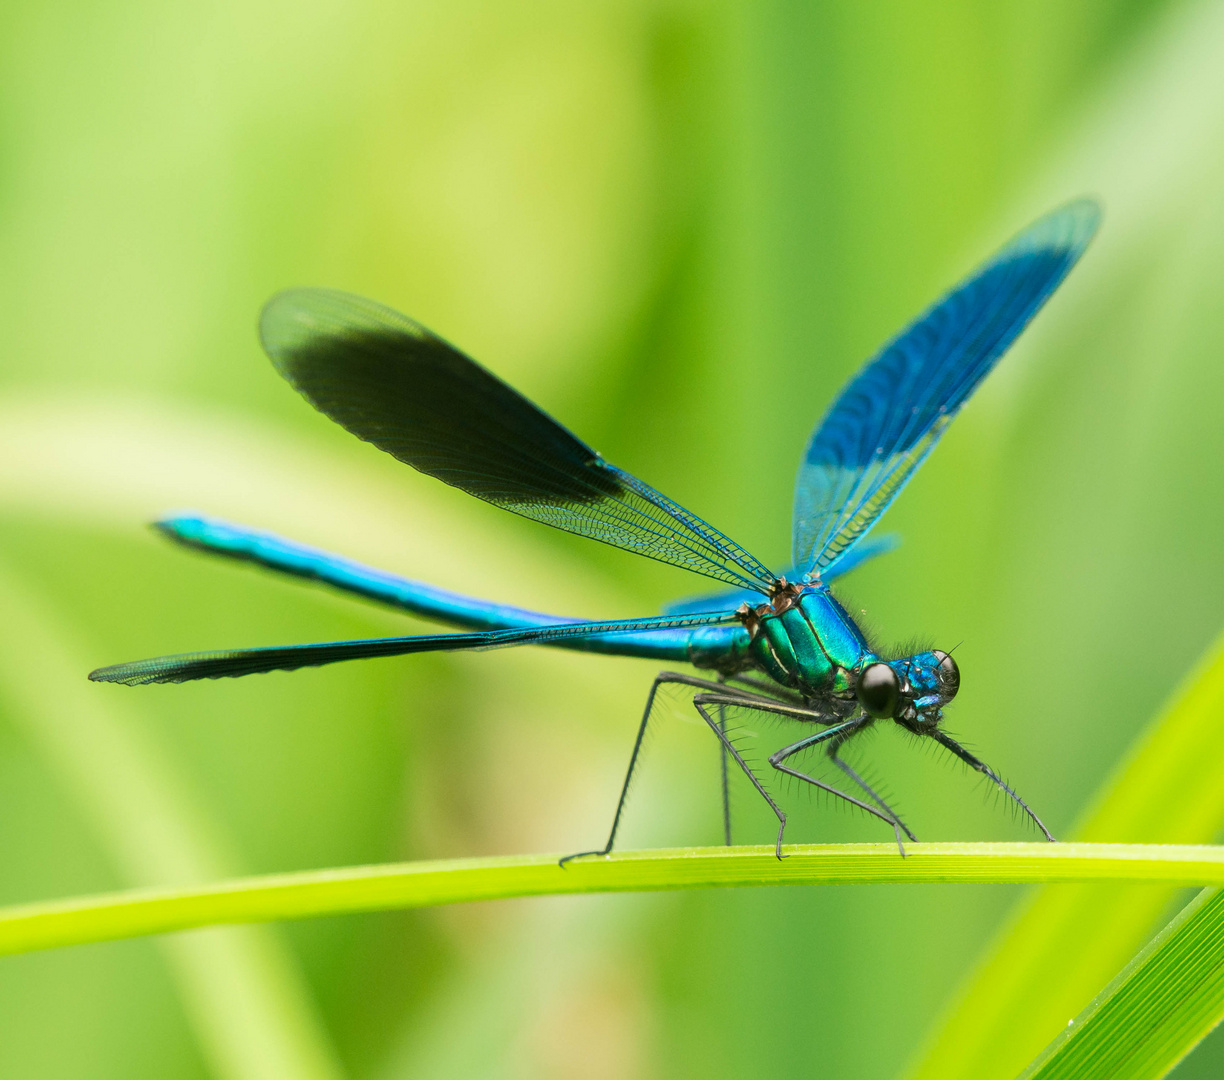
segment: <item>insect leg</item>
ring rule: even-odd
[[[896,833],[896,822],[876,808],[836,788],[783,764],[787,758],[800,751],[834,738],[840,733],[850,733],[864,723],[860,718],[830,727],[808,736],[770,756],[769,763],[773,768],[819,788],[854,805],[891,825]],[[733,705],[782,716],[812,722],[829,723],[829,716],[814,710],[760,699],[745,700],[717,694],[703,693],[695,696],[694,704],[711,725],[716,727],[703,708],[709,705]],[[781,859],[780,848],[786,818],[725,737],[720,735],[759,791],[779,816],[780,824],[776,853]]]
[[[949,736],[938,730],[933,730],[930,736],[975,770],[984,774],[1020,806],[1026,815],[1034,822],[1049,841],[1055,842],[1055,839],[1038,816],[1010,786],[988,765],[967,750]]]
[[[706,704],[723,705],[732,704],[756,708],[756,704],[730,696],[711,694],[699,694],[694,697],[694,706],[718,737],[725,751],[731,755],[759,793],[763,797],[779,820],[779,829],[776,842],[775,854],[778,859],[783,859],[781,848],[786,821],[786,815],[766,790],[760,781],[732,743],[720,723],[707,712]],[[713,701],[704,700],[710,698],[717,699]]]
[[[645,734],[652,714],[657,693],[660,686],[670,683],[692,686],[704,690],[720,690],[726,693],[726,688],[719,683],[676,672],[661,672],[655,679],[649,692],[618,801],[607,843],[602,849],[572,854],[559,859],[559,865],[563,867],[573,859],[589,855],[607,855],[612,849],[625,806],[631,781],[638,761]]]
[[[729,762],[727,749],[724,740],[726,733],[725,705],[718,705],[718,725],[720,733],[721,788],[725,845],[732,846],[732,834],[729,783]]]
[[[732,691],[740,691],[742,687],[747,687],[749,692],[755,692],[770,699],[787,702],[796,706],[803,706],[804,702],[800,695],[776,684],[769,683],[764,680],[741,674],[735,674],[728,677],[731,685],[727,688]]]
[[[801,751],[832,739],[842,741],[866,725],[862,717],[835,726],[806,737],[774,753],[769,759],[770,765],[777,770],[809,783],[862,809],[892,826],[900,844],[895,815],[884,805],[885,813],[840,790],[797,770],[783,764],[786,759]],[[769,708],[762,711],[774,711]]]
[[[858,727],[833,740],[828,748],[828,757],[843,772],[893,819],[895,836],[902,857],[906,855],[901,837],[902,830],[912,842],[917,842],[917,838],[888,804],[885,799],[868,784],[863,777],[839,756],[839,751],[852,736],[866,727],[867,723],[863,723]]]

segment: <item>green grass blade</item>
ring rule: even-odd
[[[892,844],[805,845],[788,847],[786,859],[777,860],[771,846],[647,851],[580,860],[560,868],[556,854],[382,865],[253,877],[198,887],[139,891],[0,909],[0,955],[223,924],[270,921],[342,913],[410,908],[479,900],[546,895],[650,891],[724,886],[873,883],[1155,882],[1173,886],[1224,885],[1224,847],[1017,843],[910,844],[903,859]]]
[[[911,1076],[913,1080],[977,1080],[1015,1076],[1125,964],[1146,939],[1174,895],[1169,888],[1133,887],[1117,889],[1088,886],[1043,890],[1027,898],[961,992],[956,1003]],[[1144,733],[1074,834],[1083,841],[1210,842],[1224,826],[1224,785],[1219,784],[1219,763],[1224,757],[1224,641],[1220,639],[1172,703]]]
[[[1206,888],[1116,977],[1023,1074],[1022,1080],[1146,1080],[1165,1076],[1224,1016],[1224,891]]]

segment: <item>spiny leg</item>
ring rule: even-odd
[[[719,743],[721,789],[725,846],[732,846],[732,833],[729,780],[729,759],[726,747],[720,738]],[[718,709],[718,721],[721,732],[726,735],[726,724],[725,707],[720,705]],[[719,684],[725,686],[728,677],[724,674],[718,678]]]
[[[730,799],[729,782],[729,764],[727,748],[721,737],[720,739],[721,788],[725,845],[732,846],[732,833]],[[725,706],[718,705],[718,723],[720,735],[725,738],[726,729]]]
[[[793,744],[778,751],[768,759],[774,769],[806,782],[844,800],[891,825],[896,833],[896,822],[875,808],[840,790],[781,763],[793,754],[836,737],[842,733],[850,733],[865,723],[862,718],[834,725],[804,738]],[[693,704],[709,719],[703,708],[707,705],[735,705],[809,722],[829,723],[829,716],[811,709],[758,699],[750,702],[716,694],[704,693],[695,696]],[[780,818],[781,824],[778,837],[777,852],[779,858],[785,818],[751,771],[736,754],[737,759]]]
[[[1024,812],[1037,826],[1049,842],[1055,842],[1055,839],[1038,816],[1024,801],[995,771],[949,736],[937,729],[930,733],[934,739],[975,770],[984,774],[1019,805]]]
[[[738,700],[721,695],[698,694],[694,699],[694,706],[718,737],[724,748],[734,759],[779,820],[779,828],[775,850],[776,858],[783,859],[781,848],[786,821],[786,815],[766,790],[760,781],[742,757],[718,722],[707,712],[704,699],[712,697],[720,698],[712,704],[735,704],[747,707],[750,703],[745,699]],[[757,707],[754,703],[751,707]]]
[[[774,753],[769,759],[770,765],[777,770],[802,780],[840,798],[878,818],[892,826],[900,847],[900,838],[897,819],[885,805],[886,813],[840,790],[782,763],[790,756],[831,739],[847,738],[865,725],[864,719],[858,718],[835,726],[806,737]],[[902,847],[900,853],[905,854]]]
[[[839,752],[851,736],[865,729],[867,725],[865,722],[856,729],[834,740],[828,750],[828,757],[840,769],[892,818],[897,844],[903,858],[906,854],[901,837],[902,830],[912,842],[917,842],[917,838],[883,797],[870,786],[863,777],[839,756]]]
[[[892,818],[897,842],[900,853],[904,858],[906,854],[901,836],[902,831],[913,842],[917,842],[917,838],[910,829],[886,801],[850,766],[838,756],[831,754],[831,760],[858,786]]]
[[[607,843],[602,849],[576,853],[559,859],[559,865],[563,867],[573,859],[589,855],[607,855],[612,849],[625,806],[631,781],[638,761],[645,734],[651,717],[657,692],[661,684],[672,683],[686,685],[705,690],[720,690],[726,693],[728,689],[719,683],[676,672],[661,672],[655,679],[649,692],[618,801]]]

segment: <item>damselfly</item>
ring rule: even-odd
[[[778,818],[776,853],[781,857],[786,814],[727,733],[726,712],[752,710],[795,725],[800,736],[768,756],[768,767],[841,798],[890,824],[897,838],[914,835],[877,791],[839,755],[846,744],[883,719],[938,743],[1000,788],[1052,840],[1043,823],[1001,776],[941,729],[944,709],[957,693],[960,677],[954,658],[939,649],[893,657],[877,652],[829,587],[836,578],[895,545],[890,538],[867,534],[933,448],[956,413],[1081,256],[1099,222],[1097,205],[1081,199],[1036,221],[884,347],[845,387],[814,431],[799,467],[794,509],[792,569],[776,573],[717,529],[599,454],[475,361],[407,317],[366,299],[334,291],[309,289],[287,291],[270,300],[261,317],[261,341],[277,369],[312,405],[354,434],[423,472],[515,513],[713,578],[731,590],[672,606],[661,617],[579,622],[472,598],[392,575],[252,529],[204,517],[179,516],[157,523],[164,534],[183,544],[330,585],[470,632],[216,651],[162,657],[98,669],[90,679],[136,685],[236,676],[363,658],[535,644],[690,664],[709,677],[669,671],[658,674],[649,692],[607,842],[595,855],[611,851],[660,686],[677,683],[693,691],[693,706],[722,745],[727,843],[726,769],[738,767]],[[857,795],[811,776],[797,767],[805,751],[825,754]]]

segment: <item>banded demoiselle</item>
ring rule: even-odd
[[[957,412],[1077,262],[1098,226],[1097,204],[1079,199],[1037,220],[882,348],[848,383],[815,428],[800,464],[794,506],[792,568],[778,574],[713,526],[602,456],[474,360],[412,320],[375,302],[333,290],[303,289],[280,293],[265,306],[259,326],[263,345],[276,368],[312,405],[352,433],[419,470],[514,513],[715,579],[730,591],[671,606],[660,617],[580,622],[469,597],[379,571],[260,531],[204,517],[178,516],[157,523],[163,534],[185,545],[319,582],[470,632],[251,648],[167,656],[98,669],[90,679],[134,685],[237,676],[368,657],[539,644],[692,665],[705,675],[663,671],[650,688],[606,844],[592,855],[611,852],[660,686],[677,683],[693,692],[692,704],[722,746],[725,833],[730,844],[726,775],[730,763],[740,769],[777,817],[776,854],[781,857],[787,815],[729,736],[724,718],[729,710],[762,713],[794,726],[799,736],[768,756],[768,766],[856,806],[892,826],[899,846],[912,833],[881,795],[838,754],[877,721],[892,721],[914,735],[932,739],[1001,789],[1051,841],[1045,825],[998,773],[941,729],[945,708],[957,693],[960,677],[955,659],[939,649],[892,657],[873,647],[830,588],[839,576],[895,545],[889,537],[868,537],[873,527],[933,448]],[[800,754],[813,751],[826,755],[856,795],[802,772]]]

